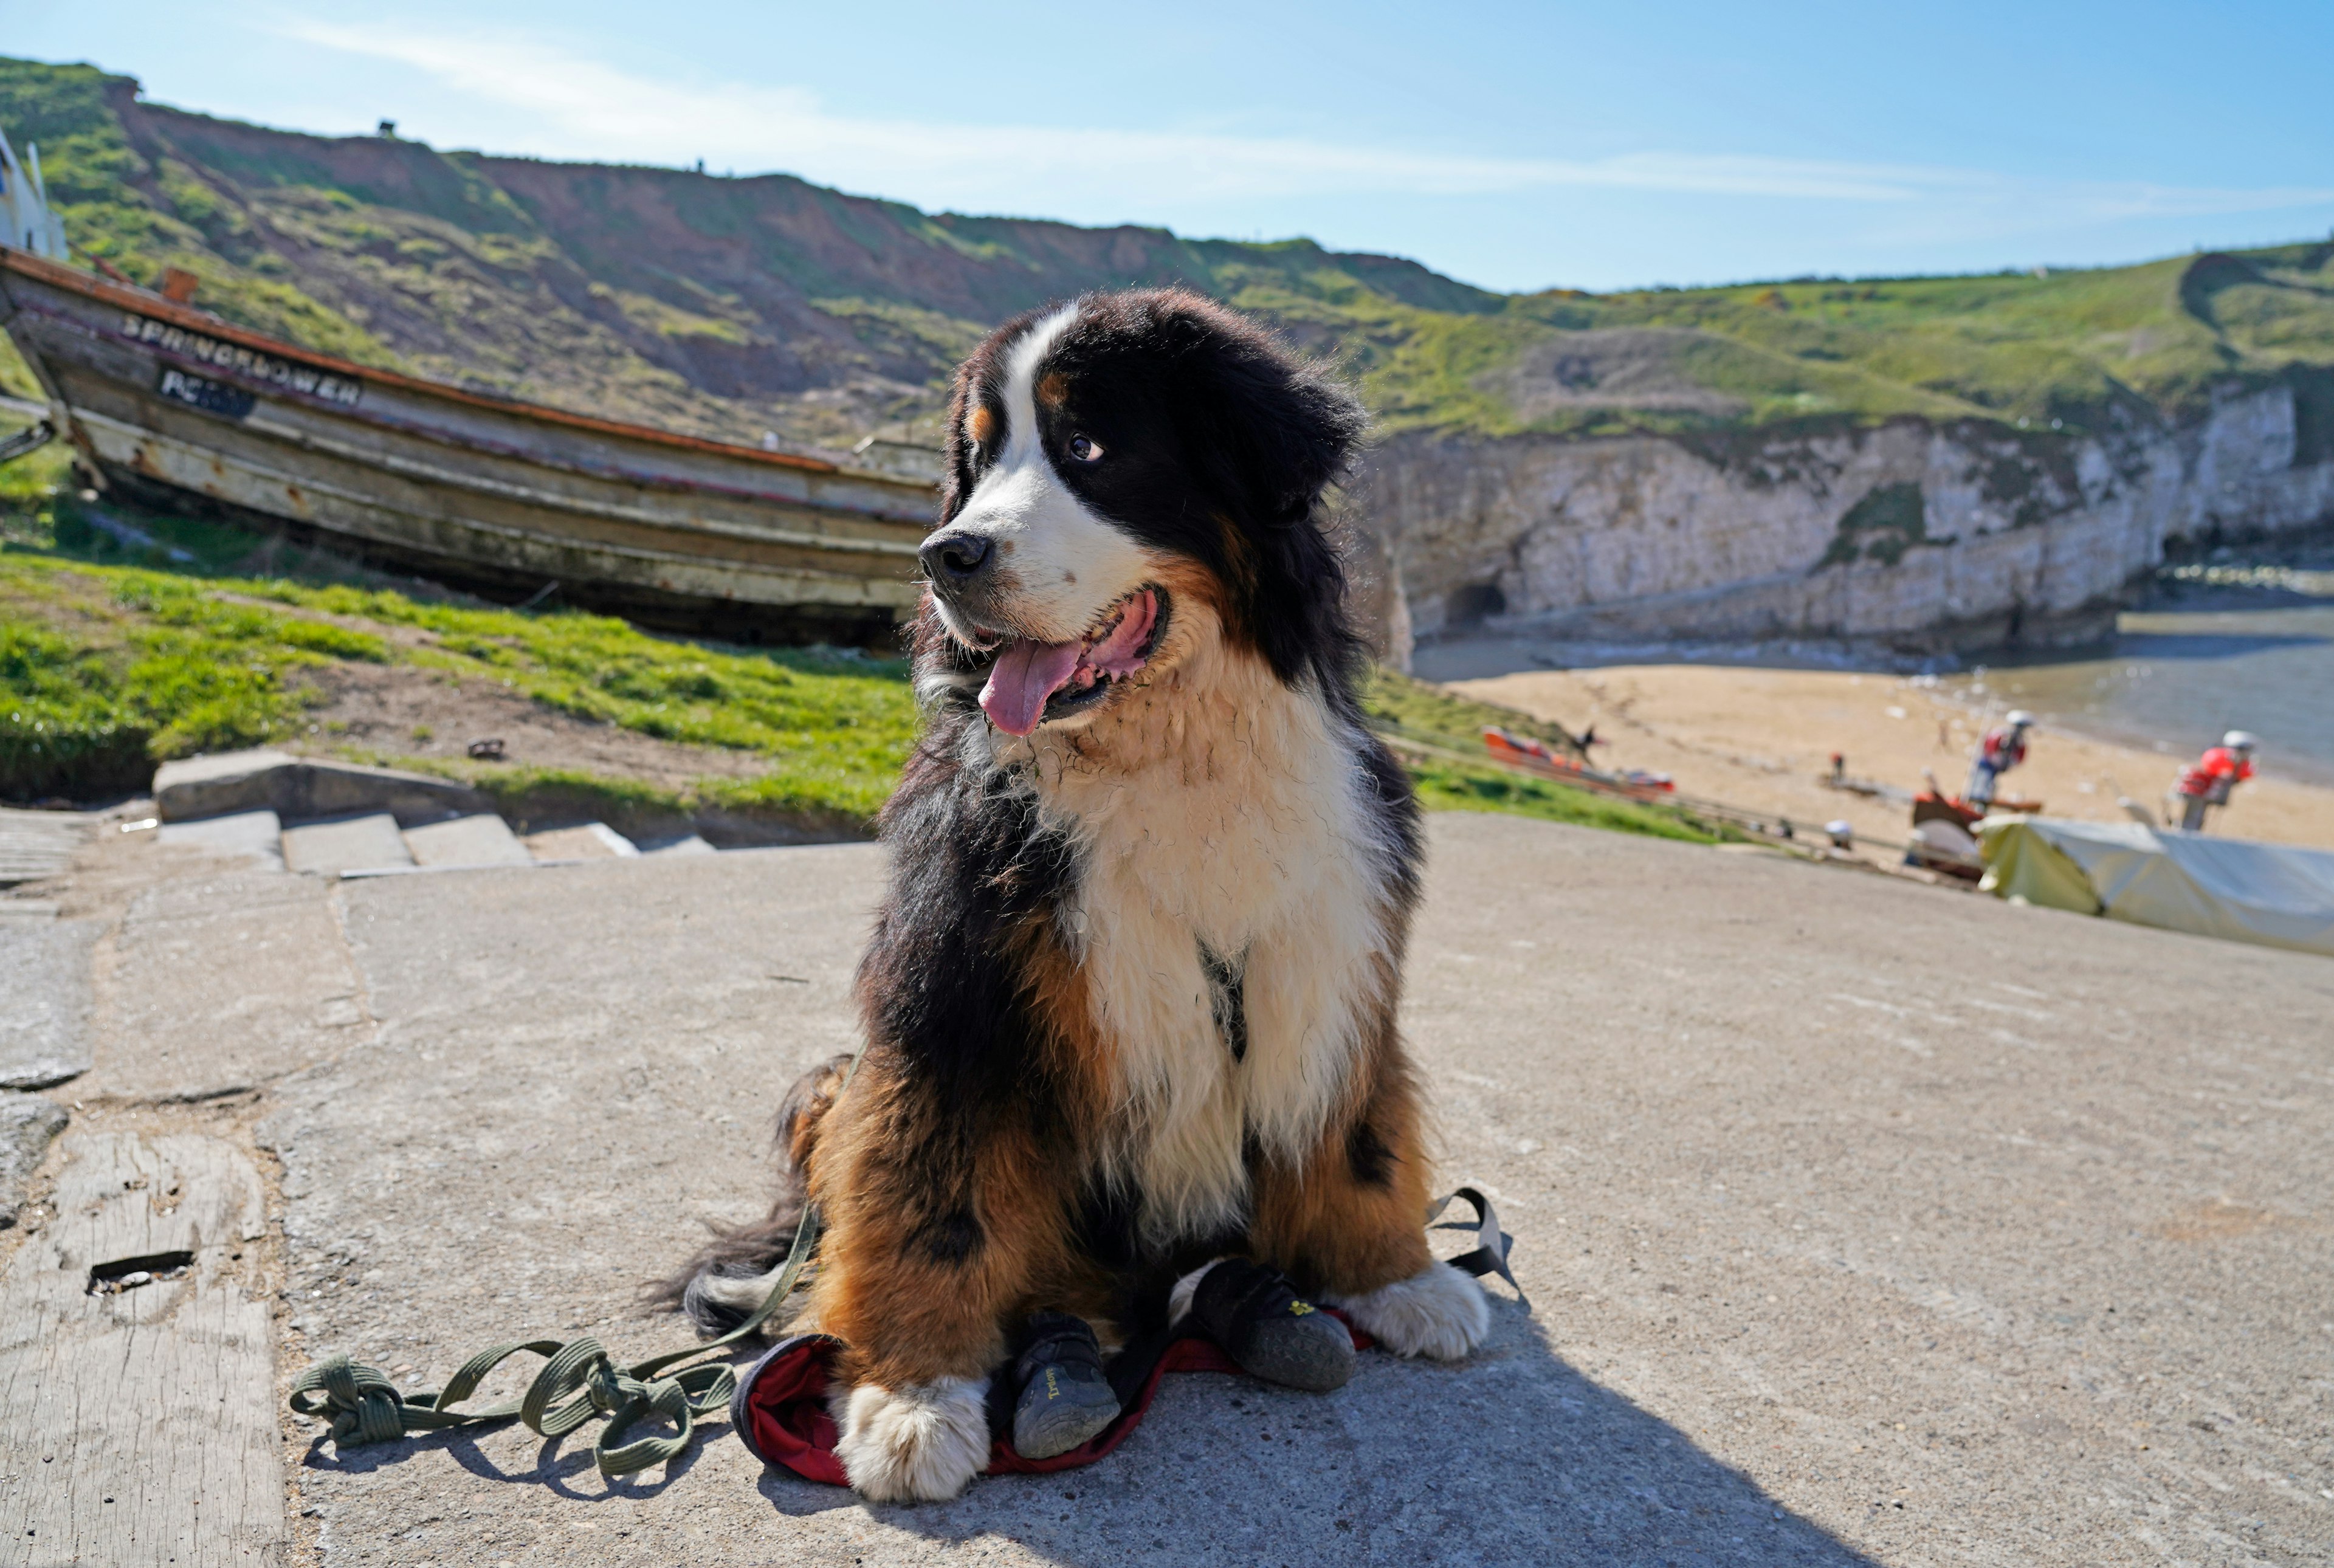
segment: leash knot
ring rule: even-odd
[[[304,1414],[330,1417],[333,1439],[338,1444],[358,1446],[394,1440],[406,1435],[403,1399],[387,1376],[375,1368],[354,1363],[343,1353],[331,1356],[302,1375],[292,1394],[293,1409]]]

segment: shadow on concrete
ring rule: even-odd
[[[731,1430],[726,1417],[698,1418],[690,1445],[665,1466],[617,1477],[601,1477],[592,1450],[601,1426],[596,1421],[563,1437],[542,1439],[528,1468],[512,1468],[493,1459],[479,1448],[480,1438],[509,1429],[516,1418],[483,1427],[420,1433],[392,1442],[341,1448],[324,1433],[313,1438],[301,1462],[303,1467],[351,1476],[370,1474],[408,1462],[426,1453],[442,1452],[469,1474],[486,1480],[543,1487],[571,1501],[598,1502],[615,1497],[641,1499],[657,1496],[688,1476],[710,1446],[727,1438]],[[670,1434],[670,1427],[644,1422],[626,1431],[626,1439]]]
[[[1355,1563],[1705,1564],[1785,1563],[1862,1568],[1873,1560],[1787,1509],[1694,1438],[1567,1363],[1513,1302],[1500,1303],[1491,1342],[1467,1364],[1446,1369],[1368,1353],[1354,1382],[1334,1396],[1304,1395],[1229,1376],[1189,1373],[1167,1380],[1143,1426],[1114,1454],[1086,1468],[1047,1476],[981,1478],[952,1503],[867,1510],[880,1523],[943,1547],[1000,1535],[1055,1562],[1081,1568],[1120,1568],[1128,1563],[1309,1564]],[[770,1470],[759,1486],[776,1513],[799,1517],[859,1505],[849,1493]]]

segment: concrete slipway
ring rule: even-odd
[[[595,1331],[630,1359],[682,1336],[631,1306],[634,1286],[690,1250],[692,1217],[751,1211],[770,1108],[799,1067],[850,1042],[847,979],[882,869],[880,849],[846,845],[332,881],[111,833],[79,861],[62,914],[94,920],[94,1069],[49,1095],[80,1103],[8,1255],[9,1320],[37,1295],[53,1351],[0,1334],[0,1516],[10,1562],[450,1563],[2216,1563],[2324,1562],[2334,1532],[2334,963],[1985,901],[1806,865],[1503,819],[1436,817],[1430,894],[1412,967],[1407,1022],[1440,1110],[1447,1172],[1495,1188],[1535,1315],[1502,1297],[1490,1345],[1456,1369],[1368,1357],[1352,1385],[1323,1399],[1205,1375],[1171,1380],[1143,1430],[1103,1465],[1060,1477],[982,1481],[953,1504],[884,1509],[763,1469],[724,1429],[670,1471],[604,1485],[579,1439],[545,1445],[518,1428],[340,1453],[276,1411],[290,1373],[334,1349],[431,1387],[481,1342]],[[207,1225],[180,1302],[92,1327],[75,1271],[128,1190],[149,1228]],[[138,1384],[83,1375],[71,1411],[40,1390],[128,1346],[203,1370]]]

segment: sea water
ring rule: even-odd
[[[2192,760],[2230,728],[2252,731],[2261,741],[2258,765],[2264,774],[2334,786],[2334,566],[2311,559],[2300,564],[2224,562],[2165,574],[2147,605],[2121,616],[2112,645],[2069,659],[1992,666],[1943,681],[1991,709],[2028,708],[2045,724],[2165,753],[2168,770]],[[2159,781],[2124,780],[2126,787],[2154,789]]]

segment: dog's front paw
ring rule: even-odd
[[[1447,1263],[1436,1262],[1420,1274],[1360,1295],[1329,1298],[1360,1328],[1387,1348],[1404,1357],[1424,1355],[1446,1361],[1464,1356],[1484,1339],[1490,1328],[1489,1303],[1478,1282]]]
[[[892,1390],[867,1383],[850,1390],[834,1409],[839,1433],[835,1448],[854,1488],[873,1502],[936,1501],[954,1497],[988,1462],[991,1444],[986,1409],[987,1379],[943,1379],[937,1382]]]

